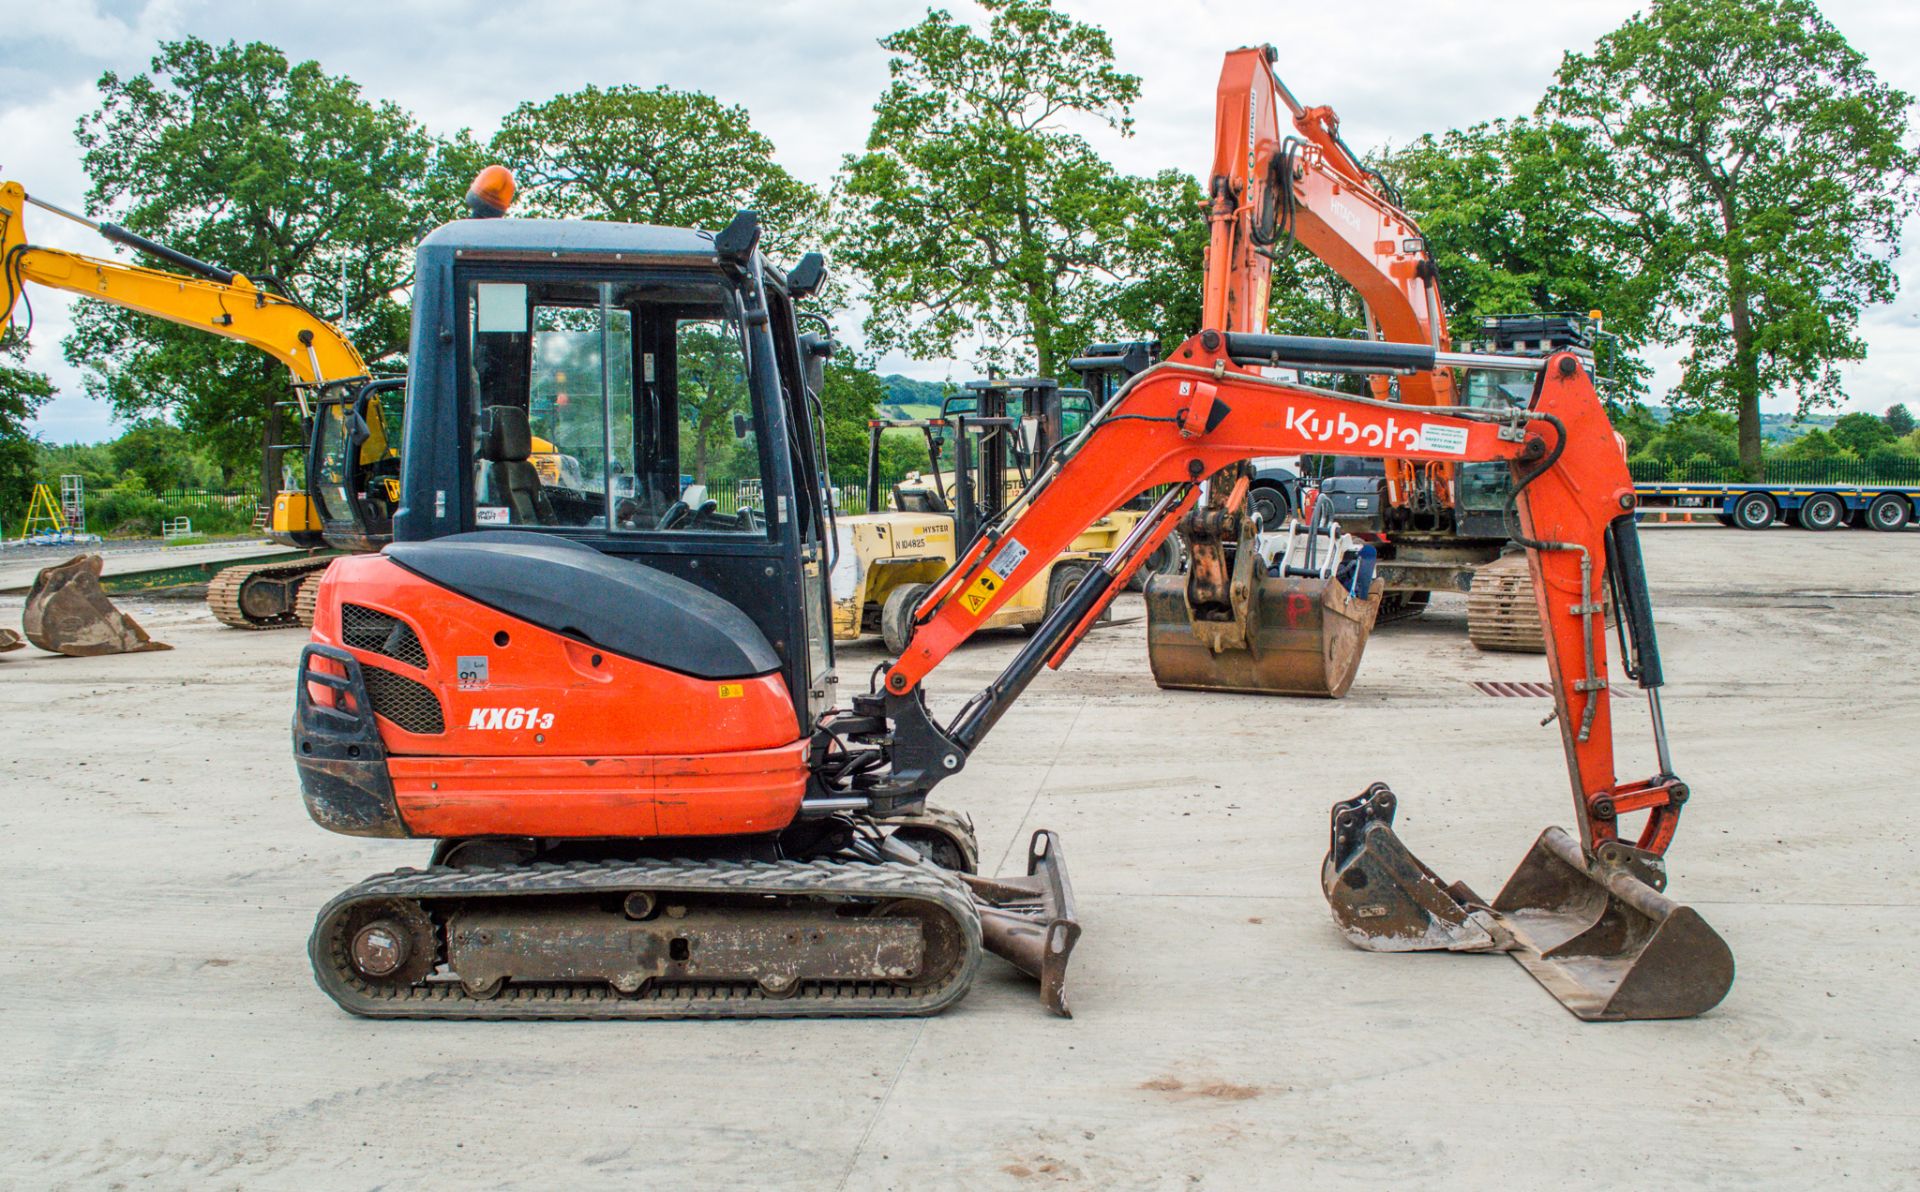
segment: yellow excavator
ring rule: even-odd
[[[267,475],[284,474],[279,455],[290,449],[305,450],[303,485],[281,484],[263,527],[270,539],[288,547],[375,551],[391,539],[391,521],[399,490],[399,427],[404,401],[402,378],[375,378],[357,350],[339,329],[269,279],[257,279],[205,262],[108,222],[96,222],[28,194],[19,182],[0,182],[0,332],[5,329],[17,304],[25,303],[28,282],[94,299],[257,347],[288,366],[305,440],[302,444],[268,444]],[[206,601],[217,618],[228,625],[260,629],[311,623],[312,591],[303,592],[328,564],[325,557],[227,567],[211,580]],[[108,239],[186,271],[160,270],[29,243],[23,216],[28,203],[92,229]]]

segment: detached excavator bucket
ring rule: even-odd
[[[27,638],[38,648],[53,653],[81,657],[172,649],[168,644],[153,641],[140,625],[113,605],[99,583],[103,559],[91,553],[42,570],[31,587],[24,610],[23,625]]]
[[[1334,806],[1332,847],[1323,867],[1323,887],[1340,929],[1354,945],[1373,951],[1507,951],[1571,1012],[1585,1021],[1687,1018],[1714,1008],[1730,989],[1735,969],[1730,949],[1696,911],[1663,897],[1665,877],[1657,857],[1617,841],[1605,842],[1589,862],[1575,838],[1558,827],[1548,827],[1490,906],[1461,884],[1447,886],[1405,848],[1391,828],[1395,796],[1378,783],[1361,796]]]
[[[1041,999],[1048,1009],[1061,1016],[1072,1017],[1066,994],[1066,973],[1072,950],[1082,933],[1057,834],[1041,829],[1031,837],[1026,879],[1006,879],[961,875],[972,891],[980,914],[984,947],[1041,982]]]
[[[1233,556],[1224,605],[1203,613],[1196,610],[1193,576],[1156,576],[1145,588],[1150,666],[1159,687],[1337,698],[1347,693],[1357,672],[1382,599],[1373,579],[1373,552],[1328,522],[1310,527],[1291,520],[1282,532],[1257,534],[1255,519],[1244,519]]]

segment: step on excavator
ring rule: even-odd
[[[376,550],[390,539],[392,505],[397,501],[403,379],[375,378],[346,336],[271,277],[255,279],[203,261],[111,223],[94,221],[28,194],[19,182],[0,183],[0,328],[11,320],[16,304],[27,303],[27,282],[136,311],[256,347],[288,366],[303,442],[267,446],[265,473],[280,476],[284,454],[299,451],[305,484],[276,491],[263,529],[274,542],[299,549]],[[224,567],[209,583],[207,606],[221,622],[239,628],[263,629],[309,623],[313,583],[329,561],[324,557]],[[32,244],[28,239],[24,215],[29,204],[90,228],[110,241],[172,265],[179,273]],[[45,624],[75,625],[90,648],[115,634],[111,621],[45,617]],[[107,602],[103,591],[71,607],[70,614]],[[62,591],[83,582],[70,577]]]
[[[1499,460],[1515,472],[1513,503],[1536,582],[1579,831],[1552,830],[1492,903],[1434,877],[1392,833],[1393,796],[1380,788],[1337,807],[1324,883],[1339,926],[1365,949],[1508,950],[1574,1013],[1601,1018],[1686,1016],[1716,1004],[1733,977],[1728,949],[1695,913],[1664,896],[1664,856],[1689,791],[1670,765],[1658,704],[1659,660],[1632,515],[1633,489],[1587,371],[1573,353],[1529,361],[1441,352],[1428,345],[1313,339],[1209,327],[1115,389],[916,605],[906,648],[873,671],[866,691],[837,700],[827,576],[835,562],[822,461],[818,358],[803,353],[794,310],[825,276],[817,253],[782,271],[761,252],[758,218],[744,211],[717,233],[606,222],[468,220],[431,232],[417,249],[406,464],[392,545],[332,564],[296,674],[292,750],[309,815],[336,833],[435,841],[429,864],[367,878],[321,908],[308,948],[319,987],[350,1013],[382,1018],[619,1019],[932,1014],[961,999],[989,951],[1038,979],[1046,1006],[1066,1013],[1068,963],[1081,930],[1058,836],[1035,832],[1023,876],[983,877],[970,823],[929,803],[1042,670],[1062,664],[1123,585],[1196,504],[1203,480],[1252,457],[1318,452],[1381,455],[1423,464]],[[956,711],[936,717],[926,680],[950,654],[1105,512],[1158,488],[1147,515],[1038,627],[1000,674]],[[1405,375],[1459,367],[1528,369],[1535,386],[1521,409],[1419,408],[1272,379],[1264,371],[1313,365]],[[742,392],[739,459],[757,466],[764,504],[724,513],[682,499],[679,432],[693,388],[726,383]],[[1660,769],[1645,780],[1616,780],[1607,639],[1599,616],[1601,586],[1620,589],[1625,670],[1647,693]],[[1215,191],[1219,250],[1205,275],[1210,318],[1263,297],[1237,248],[1258,215],[1241,170]],[[571,485],[546,484],[527,458],[536,431],[579,463]],[[1270,65],[1263,49],[1228,56],[1253,78],[1222,104],[1241,104]],[[1647,817],[1632,845],[1619,824]]]

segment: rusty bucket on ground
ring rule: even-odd
[[[1158,687],[1336,698],[1346,695],[1355,677],[1380,606],[1380,588],[1362,582],[1356,596],[1342,577],[1342,560],[1351,558],[1358,545],[1334,529],[1300,534],[1301,527],[1291,524],[1284,535],[1267,536],[1269,549],[1257,549],[1250,534],[1237,547],[1228,590],[1232,616],[1216,620],[1195,612],[1186,575],[1156,576],[1145,586],[1149,660]],[[1310,568],[1289,562],[1303,552],[1302,542],[1322,552]]]
[[[26,636],[36,647],[49,652],[78,657],[172,649],[168,644],[154,641],[135,620],[116,608],[101,586],[102,557],[89,553],[41,570],[30,589],[22,619]]]
[[[1072,1017],[1066,994],[1066,975],[1070,957],[1081,929],[1057,834],[1041,829],[1031,837],[1026,878],[990,878],[961,874],[972,892],[981,918],[983,945],[1041,983],[1041,998],[1049,1010],[1064,1017]]]
[[[1334,805],[1331,848],[1323,866],[1323,888],[1337,924],[1351,943],[1371,951],[1505,951],[1570,1011],[1586,1021],[1688,1018],[1716,1007],[1730,989],[1735,967],[1729,947],[1695,910],[1664,898],[1665,873],[1659,857],[1618,841],[1605,842],[1587,859],[1578,841],[1559,827],[1546,829],[1497,897],[1488,904],[1461,883],[1446,885],[1408,850],[1392,829],[1396,797],[1379,783],[1361,796]]]

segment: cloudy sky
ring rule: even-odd
[[[0,54],[0,174],[61,205],[79,208],[85,185],[72,135],[77,118],[96,104],[95,81],[104,70],[139,72],[159,40],[191,34],[210,40],[263,40],[357,80],[369,95],[397,101],[439,133],[467,127],[484,138],[515,103],[594,85],[629,83],[703,90],[747,107],[790,171],[825,187],[844,153],[860,147],[887,70],[878,38],[918,20],[927,6],[915,0],[488,0],[284,0],[270,5],[199,0],[30,0],[15,7]],[[1210,155],[1213,92],[1222,51],[1263,40],[1281,47],[1280,72],[1303,102],[1335,105],[1349,143],[1365,148],[1531,109],[1567,48],[1584,48],[1640,7],[1631,0],[1377,0],[1362,4],[1275,4],[1268,0],[1057,0],[1061,8],[1110,31],[1120,66],[1144,78],[1132,138],[1104,137],[1100,146],[1124,171],[1147,172],[1173,166],[1199,172]],[[1865,319],[1870,359],[1847,370],[1850,407],[1876,411],[1909,398],[1907,378],[1920,368],[1920,228],[1902,260],[1903,297]],[[1920,7],[1887,0],[1829,0],[1824,9],[1887,82],[1920,93]],[[104,407],[82,397],[80,373],[60,359],[58,344],[68,325],[65,301],[44,291],[36,296],[32,364],[53,376],[63,393],[41,412],[37,429],[50,441],[97,440],[115,433]],[[107,246],[81,229],[43,215],[31,224],[36,241],[99,254]],[[884,367],[934,378],[966,366],[895,359]],[[973,3],[953,0],[950,11],[977,17]],[[1668,355],[1655,389],[1676,377]]]

